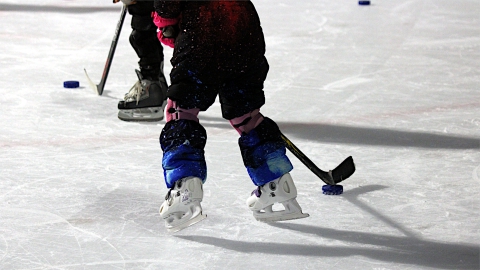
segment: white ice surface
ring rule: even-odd
[[[176,234],[167,233],[157,211],[167,190],[163,181],[158,137],[164,122],[145,124],[123,122],[117,119],[117,103],[136,80],[134,71],[138,60],[128,41],[130,16],[126,20],[103,96],[98,96],[89,88],[83,69],[87,69],[93,80],[99,82],[121,8],[107,0],[0,0],[0,269],[337,269],[480,269],[480,0],[373,0],[371,6],[359,6],[355,0],[254,0],[261,18],[267,42],[267,55],[271,68],[265,86],[267,101],[261,112],[277,121],[283,132],[322,169],[331,169],[351,154],[357,165],[357,172],[343,183],[345,192],[342,196],[321,195],[322,182],[289,153],[295,168],[292,174],[299,192],[298,201],[310,218],[269,225],[255,221],[244,202],[254,187],[244,169],[237,144],[237,134],[221,116],[218,103],[199,116],[209,135],[206,150],[208,173],[203,207],[208,219]],[[80,89],[64,89],[65,80],[80,80]],[[165,55],[168,60],[173,52],[166,48]]]

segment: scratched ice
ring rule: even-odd
[[[359,6],[357,1],[291,0],[256,0],[266,38],[270,70],[265,86],[267,102],[261,111],[277,121],[283,132],[320,168],[331,169],[351,154],[357,165],[357,172],[343,183],[345,192],[341,197],[321,195],[321,181],[289,153],[295,168],[292,174],[299,192],[298,201],[311,217],[301,220],[270,224],[256,222],[244,203],[254,188],[243,166],[237,144],[237,134],[221,116],[219,103],[199,116],[209,135],[206,150],[208,173],[203,206],[207,219],[174,235],[167,233],[157,211],[167,191],[163,182],[158,137],[164,122],[144,124],[122,122],[117,119],[117,103],[136,80],[137,58],[128,41],[131,16],[127,16],[103,95],[98,97],[89,87],[82,69],[87,69],[91,78],[99,83],[121,8],[110,1],[34,0],[0,0],[0,124],[0,269],[234,269],[388,269],[479,269],[480,251],[480,67],[480,1],[459,0],[453,1],[371,1],[371,6]],[[65,80],[78,80],[82,86],[77,89],[63,89]],[[171,57],[172,49],[165,49],[166,60]],[[166,62],[167,74],[172,67]]]

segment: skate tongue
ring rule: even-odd
[[[251,194],[251,195],[255,195],[256,197],[260,198],[260,197],[262,193],[260,189],[260,185],[259,187],[252,191]]]

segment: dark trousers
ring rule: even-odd
[[[132,16],[131,24],[132,30],[129,40],[136,53],[139,58],[139,62],[138,63],[144,77],[151,79],[158,78],[161,64],[164,61],[163,48],[157,37],[157,28],[153,22],[152,13],[154,10],[153,1],[139,1],[135,4],[128,6],[128,11]]]

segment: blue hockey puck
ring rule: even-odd
[[[63,84],[64,88],[78,88],[79,86],[79,81],[64,81]]]
[[[341,185],[323,185],[322,188],[323,194],[328,195],[339,195],[343,193],[343,186]]]
[[[358,4],[361,5],[370,5],[370,1],[358,1]]]

